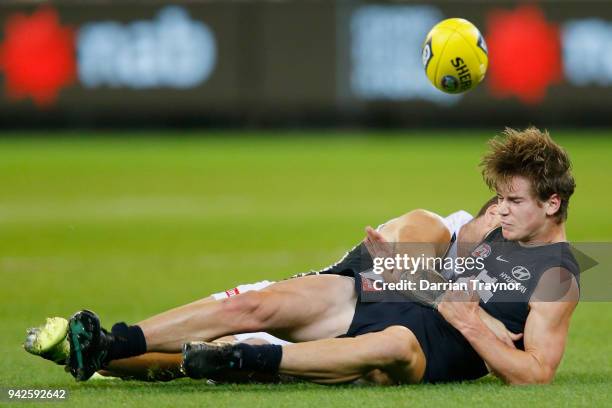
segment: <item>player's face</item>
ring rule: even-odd
[[[530,181],[523,177],[519,176],[515,176],[505,185],[498,186],[498,204],[497,211],[504,238],[511,240],[526,242],[532,241],[545,226],[547,219],[546,209],[538,199],[533,195]]]

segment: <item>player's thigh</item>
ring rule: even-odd
[[[276,298],[274,302],[278,314],[274,317],[275,325],[269,329],[273,334],[290,341],[307,341],[335,337],[346,333],[351,323],[354,313],[357,298],[353,279],[337,275],[312,275],[278,282],[260,291],[262,295]]]

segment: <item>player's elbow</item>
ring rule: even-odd
[[[533,384],[544,385],[550,384],[553,381],[554,377],[554,370],[546,369],[541,369],[535,376]]]
[[[515,376],[511,376],[504,378],[502,377],[505,383],[512,386],[531,385],[545,385],[549,384],[553,381],[554,377],[554,372],[555,371],[543,368],[533,372],[525,371]]]
[[[505,381],[506,384],[512,386],[538,385],[547,385],[551,383],[552,381],[552,377],[550,378],[543,377],[539,378],[533,378],[529,379],[519,378],[508,380]]]
[[[539,364],[532,370],[532,384],[546,385],[551,383],[555,375],[556,369],[546,364]]]

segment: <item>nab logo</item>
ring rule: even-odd
[[[530,272],[523,266],[518,265],[520,266],[515,266],[511,271],[512,274],[514,278],[520,281],[524,281],[530,278]]]

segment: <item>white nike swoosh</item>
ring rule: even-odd
[[[504,259],[500,256],[498,256],[497,255],[496,260],[504,262],[510,262]]]

